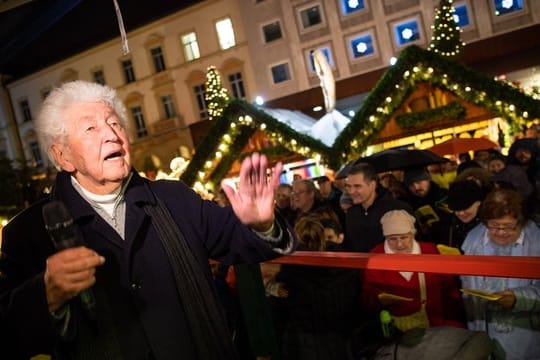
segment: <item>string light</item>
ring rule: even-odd
[[[446,57],[455,57],[461,50],[465,44],[460,38],[461,30],[454,19],[454,14],[455,10],[452,4],[452,0],[441,0],[439,7],[436,11],[434,19],[434,24],[430,27],[433,31],[432,38],[428,47],[428,51],[432,51]]]

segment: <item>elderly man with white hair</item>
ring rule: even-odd
[[[37,354],[51,354],[54,359],[235,359],[236,355],[222,312],[216,299],[208,259],[212,258],[225,263],[258,263],[291,252],[295,245],[295,239],[285,222],[274,214],[274,190],[279,182],[281,164],[276,165],[271,178],[267,177],[267,158],[254,153],[242,162],[239,190],[223,185],[232,207],[223,208],[203,199],[180,181],[150,181],[140,177],[131,165],[126,110],[113,88],[77,80],[53,90],[45,100],[35,124],[40,144],[60,171],[50,198],[35,204],[18,215],[3,229],[2,260],[0,264],[0,320],[2,331],[0,351],[5,359],[27,359]],[[72,221],[81,231],[72,248],[57,248],[47,232],[63,228],[72,231]],[[64,204],[69,217],[44,209],[52,200]],[[63,219],[50,225],[44,217]]]

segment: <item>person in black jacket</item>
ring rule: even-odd
[[[3,331],[0,349],[3,359],[27,359],[38,354],[50,354],[55,359],[229,359],[237,358],[222,310],[218,306],[208,259],[212,258],[227,264],[244,262],[256,263],[293,251],[296,240],[285,223],[274,212],[274,191],[279,181],[282,165],[276,165],[272,178],[267,177],[267,158],[256,153],[244,159],[240,172],[240,188],[223,187],[231,203],[231,208],[220,208],[215,203],[203,200],[191,189],[179,181],[151,181],[140,177],[131,165],[126,109],[112,88],[84,81],[73,81],[53,90],[46,98],[35,122],[40,144],[60,171],[56,178],[51,197],[35,204],[18,215],[3,228],[2,259],[0,266],[0,323]],[[75,247],[57,250],[46,229],[42,211],[51,199],[63,203],[81,234]],[[72,225],[56,214],[63,221],[51,224],[55,229]],[[87,301],[90,289],[94,295],[95,305]]]
[[[402,201],[396,199],[385,189],[378,187],[378,180],[376,171],[372,165],[365,163],[359,163],[351,168],[348,173],[346,180],[346,190],[352,199],[354,205],[347,210],[345,223],[346,227],[345,238],[343,247],[348,251],[361,252],[368,252],[375,246],[383,242],[384,238],[380,221],[381,217],[387,212],[391,210],[406,210],[412,214],[412,208],[407,204]]]

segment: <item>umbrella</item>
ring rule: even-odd
[[[425,166],[432,164],[446,162],[448,160],[428,150],[410,149],[390,149],[381,151],[370,156],[359,158],[354,163],[365,162],[372,164],[375,168],[377,172],[381,172],[411,168]]]
[[[464,153],[468,151],[484,150],[491,149],[497,149],[499,145],[494,142],[485,138],[452,138],[427,149],[434,153],[440,155],[447,155]]]

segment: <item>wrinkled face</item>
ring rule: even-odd
[[[493,174],[499,173],[500,171],[504,169],[505,165],[504,161],[499,159],[492,159],[488,164],[488,171]]]
[[[408,188],[411,193],[419,197],[425,197],[428,193],[430,189],[430,180],[422,180],[411,183]]]
[[[279,209],[283,209],[287,208],[291,206],[291,194],[292,190],[290,188],[286,187],[278,187],[276,191],[275,196],[276,205]]]
[[[530,162],[532,155],[531,151],[523,148],[516,149],[515,156],[519,163],[523,164],[527,164]]]
[[[79,103],[69,106],[65,111],[65,118],[70,120],[66,125],[67,135],[64,143],[56,143],[52,145],[52,153],[56,160],[64,170],[71,173],[86,190],[96,194],[106,194],[110,193],[120,186],[122,182],[129,174],[131,168],[128,136],[113,108],[104,103],[91,103]]]
[[[506,215],[502,217],[497,219],[491,219],[487,221],[486,226],[488,230],[489,239],[498,245],[504,246],[509,245],[515,242],[519,237],[522,228],[518,224],[517,219],[510,215]]]
[[[368,205],[372,204],[376,196],[376,181],[366,181],[362,173],[358,173],[347,176],[345,189],[349,194],[354,204]]]
[[[412,252],[413,248],[413,239],[414,237],[412,233],[407,233],[405,234],[401,234],[389,235],[385,237],[385,241],[393,252],[399,254],[408,254]]]
[[[309,190],[306,186],[302,181],[293,182],[293,190],[291,194],[291,207],[296,210],[299,210],[305,212],[309,211],[313,205],[315,198],[315,194],[313,190]]]
[[[464,223],[468,223],[472,221],[472,220],[476,218],[480,205],[480,201],[475,201],[471,206],[466,209],[455,211],[455,215],[459,218],[460,221]]]

